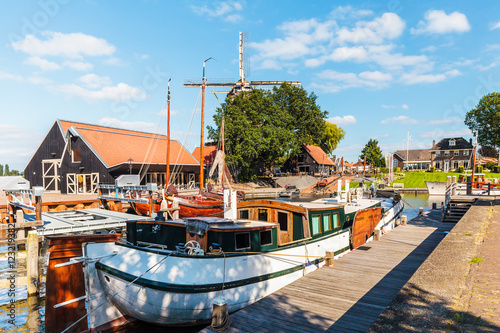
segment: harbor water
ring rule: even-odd
[[[44,285],[42,285],[40,297],[32,297],[28,298],[26,286],[22,287],[17,287],[14,292],[8,288],[0,289],[0,333],[31,332],[44,332],[44,318],[45,310]],[[424,212],[432,209],[432,205],[435,201],[439,209],[444,201],[444,197],[430,197],[426,194],[402,194],[405,205],[403,213],[410,220],[418,215],[419,209],[423,208]],[[0,257],[0,279],[6,279],[15,274],[17,277],[25,275],[26,267],[24,260],[19,260],[14,271],[10,269],[6,257]],[[120,332],[133,332],[147,330],[151,333],[156,332],[198,332],[202,327],[184,328],[169,328],[152,327],[149,325],[139,325]],[[41,256],[41,266],[45,272],[46,256]],[[7,247],[0,247],[0,253],[7,252]]]

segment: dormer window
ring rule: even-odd
[[[455,146],[455,141],[456,140],[453,139],[449,140],[449,146]]]

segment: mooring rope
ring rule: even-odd
[[[163,258],[158,262],[149,268],[143,273],[129,283],[123,288],[112,295],[99,305],[90,312],[85,315],[76,321],[71,325],[61,332],[61,333],[65,333],[66,332],[79,322],[87,317],[118,294],[124,290],[129,286],[134,283],[140,278],[150,271],[155,267],[159,265],[170,256],[170,252],[168,255]]]

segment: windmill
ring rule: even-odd
[[[248,76],[248,66],[245,66],[245,63],[248,63],[249,58],[246,54],[247,45],[246,40],[248,40],[247,34],[240,32],[239,35],[239,75],[240,79],[236,82],[232,80],[219,80],[211,82],[203,78],[202,82],[195,82],[192,80],[186,80],[183,87],[201,87],[205,86],[222,87],[232,87],[228,92],[217,92],[220,93],[227,93],[228,96],[233,96],[241,92],[247,92],[252,90],[254,86],[275,86],[280,85],[285,82],[292,85],[300,85],[301,81],[282,81],[278,80],[272,81],[247,81],[245,70],[246,70]]]

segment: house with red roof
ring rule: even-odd
[[[117,177],[123,174],[139,174],[142,184],[154,182],[161,186],[165,185],[166,171],[166,159],[167,137],[164,135],[68,121],[57,119],[24,169],[25,178],[34,186],[43,186],[45,191],[52,192],[59,192],[64,194],[97,193],[97,187],[98,183],[113,184]],[[176,140],[170,140],[170,167],[171,183],[178,185],[193,186],[199,179],[199,162],[191,153]]]
[[[281,171],[285,173],[305,173],[313,175],[316,174],[330,175],[334,169],[336,164],[320,147],[312,145],[307,145],[303,144],[300,152],[297,156],[286,161]]]

